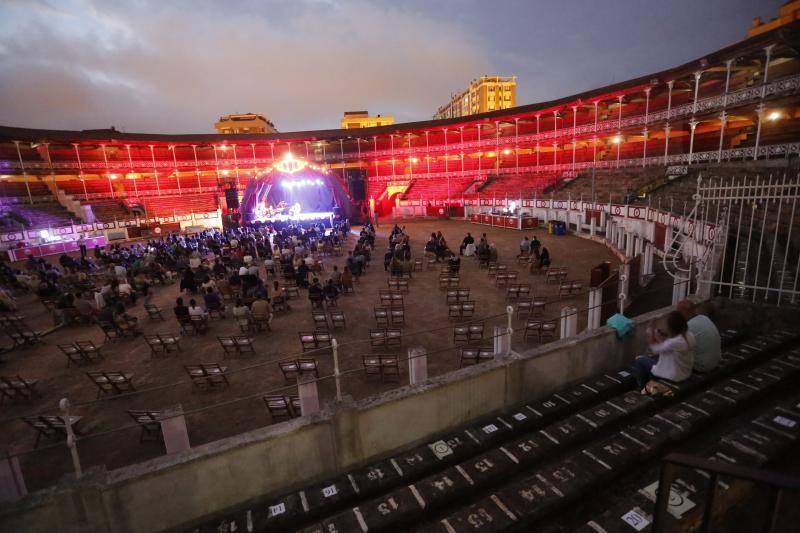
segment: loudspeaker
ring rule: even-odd
[[[227,189],[225,193],[226,204],[228,209],[234,209],[239,207],[239,202],[237,190]]]
[[[354,201],[359,202],[366,199],[366,191],[365,187],[366,171],[362,169],[346,169],[345,172],[347,182],[350,194]]]

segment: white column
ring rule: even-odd
[[[653,244],[648,242],[644,248],[644,255],[642,271],[644,275],[648,275],[653,273],[653,268],[654,248]]]
[[[427,352],[422,346],[408,349],[408,363],[409,379],[410,385],[416,385],[427,380],[428,375],[427,368]]]
[[[690,144],[688,158],[688,164],[692,164],[693,149],[693,145],[696,126],[697,126],[699,122],[693,118],[689,123],[690,127]]]
[[[429,132],[427,131],[425,132],[426,144],[426,150],[427,174],[429,175],[430,173],[430,156],[429,151],[430,153],[429,140]],[[429,178],[431,176],[426,176]]]
[[[553,154],[553,158],[554,172],[556,171],[557,163],[557,141],[556,143],[557,135],[557,127],[558,111],[553,111],[554,119],[554,128],[553,133],[554,131],[553,147],[554,149]]]
[[[636,237],[634,233],[630,232],[625,232],[625,255],[630,258],[635,256],[634,247]]]
[[[593,330],[601,327],[601,319],[602,311],[601,307],[603,302],[603,288],[591,288],[589,291],[589,305],[587,325],[587,330]]]
[[[572,306],[566,306],[561,309],[560,320],[560,338],[563,339],[575,336],[577,333],[577,309]]]
[[[575,172],[576,156],[576,132],[577,106],[572,106],[573,114],[572,142],[572,171]]]
[[[725,83],[723,105],[723,109],[725,109],[727,102],[729,90],[732,65],[735,60],[733,59],[729,59],[725,61],[726,65],[726,79]]]
[[[301,374],[298,378],[298,392],[302,416],[304,416],[315,413],[320,411],[320,405],[316,379],[313,376]]]
[[[755,141],[754,148],[753,160],[757,160],[760,141],[760,136],[763,122],[766,111],[763,102],[758,105],[756,110],[758,118],[757,128]]]
[[[772,50],[775,46],[775,44],[770,44],[764,48],[765,52],[765,56],[764,71],[762,85],[762,99],[764,98],[765,94],[766,85],[768,81],[769,68],[769,64],[771,59],[771,54]]]
[[[540,115],[536,114],[536,136],[537,134],[536,141],[536,171],[539,172],[540,170],[540,141],[539,137],[540,133]]]
[[[727,115],[724,109],[720,115],[720,134],[718,152],[718,163],[721,162],[722,154],[724,139],[724,133],[727,120]]]
[[[695,71],[694,74],[695,84],[693,102],[692,113],[695,114],[697,109],[697,103],[699,91],[699,85],[700,79],[702,75],[702,71]]]
[[[666,114],[667,121],[669,121],[671,111],[671,107],[672,91],[674,84],[674,80],[671,80],[667,82],[668,90],[668,102]]]
[[[675,305],[686,298],[688,291],[689,280],[688,276],[684,275],[679,275],[674,278],[672,305]]]
[[[519,143],[518,139],[519,135],[519,127],[518,129],[519,118],[515,118],[515,160],[516,172],[519,173]]]
[[[394,144],[393,140],[394,138],[394,134],[390,134],[390,151],[391,155],[392,173],[392,179],[396,179],[395,154],[394,153]]]
[[[624,95],[620,95],[617,97],[618,101],[618,130],[621,130],[621,122],[623,103]]]
[[[668,152],[670,132],[671,128],[669,124],[666,124],[666,125],[664,129],[665,133],[665,137],[664,160],[664,166],[668,165],[667,164]]]
[[[646,166],[647,154],[647,143],[649,134],[647,129],[646,127],[643,131],[643,157],[642,166],[644,167]]]

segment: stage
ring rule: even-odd
[[[274,222],[291,222],[300,221],[327,220],[332,226],[332,219],[335,213],[331,212],[284,213],[268,215],[254,216],[252,221],[265,223]]]

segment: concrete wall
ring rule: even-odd
[[[81,531],[153,531],[174,528],[229,507],[241,505],[250,500],[283,493],[329,477],[380,456],[419,443],[473,419],[527,401],[541,398],[571,382],[625,366],[644,346],[645,325],[653,318],[665,315],[667,308],[637,318],[635,334],[621,342],[608,326],[522,353],[513,353],[509,358],[451,372],[415,387],[404,387],[370,399],[338,405],[333,411],[278,424],[197,447],[184,452],[108,472],[97,470],[78,482],[70,482],[30,495],[13,506],[0,507],[0,530],[22,532]]]

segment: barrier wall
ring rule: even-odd
[[[155,531],[184,526],[207,515],[258,498],[279,494],[322,480],[383,455],[424,441],[435,440],[436,435],[486,414],[543,397],[573,381],[623,367],[645,344],[645,324],[669,312],[667,308],[636,318],[638,327],[630,338],[620,342],[611,328],[604,327],[496,361],[462,369],[430,380],[419,386],[401,388],[370,399],[340,405],[329,411],[256,430],[135,465],[108,472],[96,469],[78,482],[69,482],[30,495],[13,505],[0,508],[0,522],[5,530],[33,532],[68,531]]]

